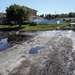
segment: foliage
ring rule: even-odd
[[[58,28],[62,26],[64,26],[68,24],[68,22],[66,22],[62,24],[55,24],[43,25],[36,25],[36,26],[24,25],[22,25],[26,27],[20,30],[21,31],[32,31],[45,30],[50,30]]]
[[[25,28],[19,30],[22,31],[32,31],[45,30],[49,30],[59,28],[62,26],[68,25],[70,23],[66,22],[62,24],[55,24],[43,25],[31,25],[29,24],[25,25],[21,25]],[[0,25],[0,28],[10,28],[11,25]],[[19,26],[17,25],[13,26],[15,27]]]
[[[72,18],[75,17],[75,13],[74,12],[70,12],[68,15],[68,17]]]
[[[8,7],[6,9],[7,18],[8,22],[14,22],[16,24],[17,22],[20,26],[23,22],[23,21],[27,19],[27,15],[28,11],[24,6],[21,6],[14,4],[15,5],[11,5]]]
[[[38,24],[34,22],[33,22],[29,24],[31,25],[29,26],[36,26]]]
[[[45,15],[43,14],[39,16],[42,17],[46,19],[50,19],[48,20],[52,19],[59,18],[74,18],[75,17],[75,13],[73,12],[69,12],[71,13],[66,14],[68,13],[63,14],[65,13],[59,14],[46,14]]]

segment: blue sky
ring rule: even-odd
[[[74,12],[75,12],[75,0],[0,0],[0,12],[5,12],[7,6],[8,8],[10,5],[16,3],[14,4],[22,5],[32,8],[38,10],[38,15],[43,14],[55,14],[55,10],[57,14],[65,13]]]

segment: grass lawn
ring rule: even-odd
[[[55,24],[43,25],[38,25],[34,26],[26,25],[21,25],[25,28],[19,30],[22,31],[33,31],[44,30],[48,30],[55,29],[68,24],[66,21],[65,23],[61,24]],[[12,25],[0,25],[0,28],[11,28],[9,27],[14,26]],[[19,25],[14,25],[16,27],[17,26]]]
[[[0,28],[9,28],[11,26],[9,25],[0,25]]]
[[[44,30],[48,30],[55,29],[68,24],[69,23],[65,23],[61,24],[55,24],[43,25],[38,25],[34,26],[26,25],[22,25],[26,28],[24,28],[19,31],[33,31]]]

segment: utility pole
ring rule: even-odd
[[[55,9],[55,14],[56,16],[57,12]]]

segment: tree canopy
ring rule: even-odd
[[[19,24],[20,26],[23,22],[23,21],[27,20],[27,14],[29,10],[25,8],[27,7],[23,6],[22,6],[14,4],[15,5],[10,5],[10,6],[6,8],[7,21],[10,22],[14,22]]]
[[[46,15],[43,14],[39,16],[42,17],[46,19],[50,19],[48,20],[52,19],[59,18],[74,18],[75,16],[75,12],[71,12],[69,13],[56,14],[44,14]]]

